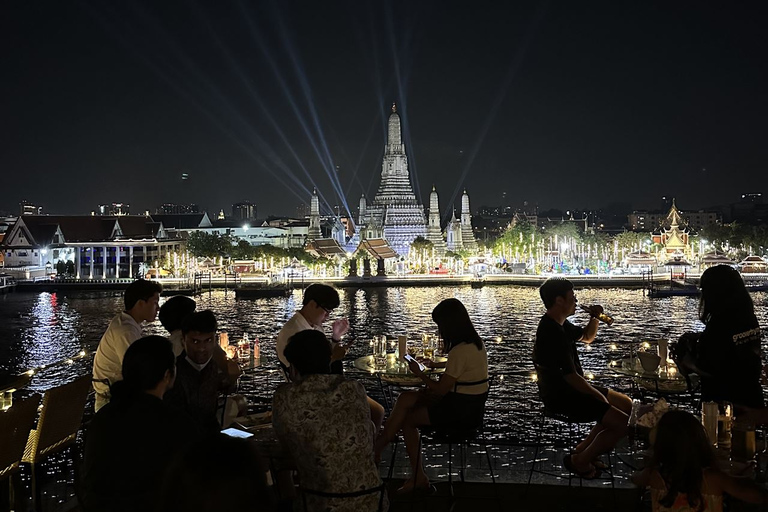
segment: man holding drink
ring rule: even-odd
[[[623,394],[603,387],[591,384],[585,378],[579,360],[576,341],[591,343],[596,337],[599,317],[605,317],[602,306],[596,305],[587,308],[591,318],[585,327],[577,327],[567,320],[575,313],[577,302],[571,281],[560,278],[550,278],[539,289],[546,311],[539,323],[534,344],[533,359],[536,369],[540,396],[545,405],[551,412],[564,415],[575,422],[597,422],[587,437],[576,446],[573,453],[566,456],[563,462],[566,469],[584,478],[591,479],[599,476],[601,463],[597,457],[611,450],[626,433],[628,420],[632,405],[630,398]]]

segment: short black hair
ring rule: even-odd
[[[180,329],[184,318],[195,311],[196,303],[193,299],[182,295],[177,295],[169,299],[160,307],[158,317],[162,325],[169,333]]]
[[[162,291],[162,285],[159,283],[142,279],[138,279],[130,284],[126,289],[124,293],[124,302],[126,311],[131,310],[136,304],[140,300],[148,301],[155,293],[160,294]]]
[[[284,351],[284,355],[287,360],[302,376],[313,374],[326,374],[330,373],[331,354],[331,346],[327,338],[322,332],[312,329],[308,329],[297,333],[290,337]]]
[[[337,308],[340,304],[340,299],[337,290],[329,285],[314,283],[307,287],[304,293],[303,301],[303,305],[307,305],[310,301],[314,300],[317,305],[325,309],[330,310]]]
[[[124,385],[134,391],[147,391],[155,388],[160,381],[164,378],[166,371],[175,372],[175,358],[171,344],[168,339],[161,336],[154,335],[141,338],[130,345],[125,354],[122,364],[122,372]]]
[[[214,313],[210,310],[203,310],[205,311],[195,312],[188,315],[183,319],[181,328],[184,335],[192,331],[203,333],[215,332],[217,329],[217,321]]]
[[[565,297],[570,290],[573,290],[573,285],[568,279],[556,277],[547,279],[540,287],[539,290],[540,296],[546,308],[549,309],[555,304],[557,297]]]

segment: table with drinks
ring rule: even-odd
[[[646,389],[661,393],[685,393],[688,389],[688,381],[684,375],[680,373],[674,361],[669,358],[668,349],[668,343],[666,339],[656,341],[657,349],[654,354],[651,343],[647,341],[641,343],[638,351],[631,350],[630,357],[609,361],[608,369],[620,375],[632,377],[634,382]],[[691,376],[693,382],[697,380],[697,376]]]
[[[406,354],[414,358],[429,360],[435,362],[445,362],[447,358],[438,354],[440,344],[438,336],[430,334],[422,334],[420,342],[408,342],[406,335],[388,339],[386,335],[375,335],[368,344],[372,353],[354,360],[353,365],[354,369],[369,374],[375,374],[385,382],[403,385],[413,385],[420,384],[420,378],[410,372],[407,361],[403,358]],[[426,368],[425,373],[429,375],[435,375],[444,372],[444,368]]]

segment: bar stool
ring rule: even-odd
[[[549,410],[546,406],[541,406],[540,413],[536,425],[536,435],[535,448],[529,472],[529,476],[524,496],[526,497],[531,484],[533,473],[542,474],[558,478],[564,478],[563,473],[557,473],[545,470],[540,468],[536,469],[539,451],[542,446],[542,442],[543,432],[548,422],[553,422],[567,426],[567,442],[566,449],[569,454],[571,450],[578,442],[578,425],[588,422],[578,422],[564,415]],[[613,470],[612,454],[613,450],[606,454],[608,460],[607,467],[602,471],[609,476],[596,478],[592,480],[610,481],[615,501],[615,478]],[[574,478],[578,478],[580,488],[583,484],[583,478],[568,471],[568,479],[570,488]],[[555,442],[552,446],[556,446]]]
[[[451,511],[455,505],[455,498],[453,480],[453,449],[455,445],[459,448],[459,475],[461,482],[465,482],[466,454],[468,447],[472,444],[482,447],[485,453],[488,464],[494,492],[494,496],[500,511],[502,507],[498,494],[492,461],[488,448],[488,444],[482,436],[483,419],[481,416],[480,423],[477,427],[469,429],[457,429],[435,428],[428,426],[419,428],[420,435],[418,451],[421,457],[422,447],[428,445],[447,445],[448,451],[448,480],[451,506]],[[454,386],[454,393],[459,386],[473,386],[488,383],[488,389],[484,394],[484,402],[490,392],[493,376],[488,378],[471,382],[457,382]],[[392,468],[395,458],[397,444],[394,445],[391,465],[388,477],[392,477]],[[413,493],[411,508],[414,506],[417,493]]]

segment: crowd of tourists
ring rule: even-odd
[[[216,343],[217,321],[212,311],[197,311],[194,299],[173,296],[160,306],[161,286],[153,281],[137,280],[124,293],[125,309],[110,322],[92,363],[97,412],[87,430],[82,482],[84,511],[154,509],[188,511],[239,510],[296,510],[371,511],[388,509],[388,497],[377,466],[387,445],[402,434],[412,473],[397,493],[434,493],[434,488],[422,464],[420,433],[425,429],[455,433],[469,433],[481,427],[489,388],[488,360],[485,346],[461,301],[451,298],[438,303],[432,312],[447,358],[444,362],[408,360],[409,369],[423,384],[422,389],[401,392],[389,415],[358,381],[345,377],[342,364],[349,348],[347,319],[333,320],[328,338],[323,327],[341,301],[335,288],[317,283],[304,290],[302,308],[280,329],[275,348],[286,382],[278,387],[272,401],[272,423],[275,436],[294,465],[267,473],[265,462],[249,440],[222,435],[220,430],[248,409],[245,400],[235,393],[241,370]],[[589,321],[581,327],[568,321],[578,306],[573,286],[567,279],[550,278],[539,289],[545,311],[537,327],[532,357],[541,399],[548,413],[594,425],[562,461],[565,469],[584,479],[599,478],[607,466],[601,459],[627,434],[632,402],[628,396],[585,379],[579,360],[578,342],[591,343],[597,338],[601,305],[588,306]],[[702,399],[736,404],[737,414],[756,422],[768,422],[768,409],[763,405],[761,336],[752,301],[737,271],[720,265],[707,270],[701,277],[700,319],[706,327],[700,334],[683,334],[675,352],[680,369],[700,375]],[[718,470],[712,447],[699,420],[687,412],[672,410],[663,416],[651,437],[652,455],[646,468],[633,477],[638,485],[650,488],[654,510],[722,510],[724,493],[748,502],[768,503],[765,490]],[[155,321],[157,314],[169,337],[142,336],[141,323]],[[435,381],[425,367],[444,367]]]

